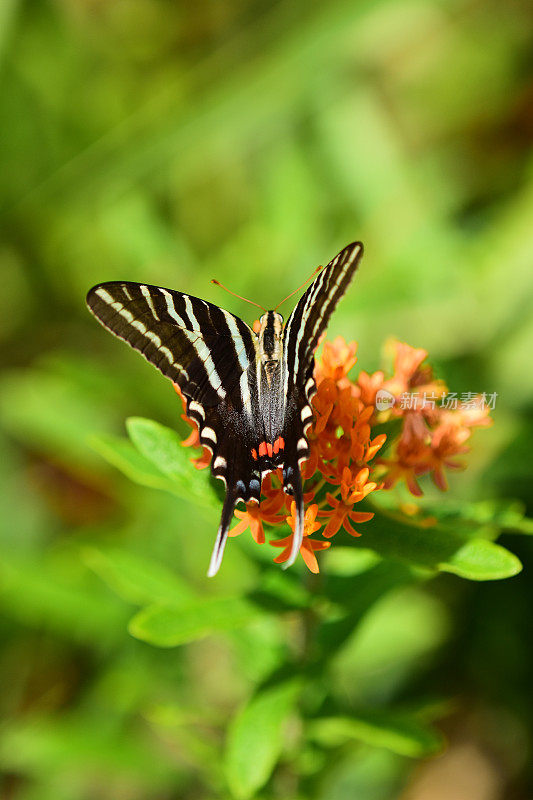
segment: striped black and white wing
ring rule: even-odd
[[[110,282],[97,285],[88,292],[87,301],[89,309],[106,328],[137,350],[167,377],[179,386],[187,401],[187,414],[198,423],[201,441],[213,454],[211,468],[214,475],[225,481],[226,499],[209,572],[213,576],[219,568],[234,507],[238,501],[260,500],[261,475],[250,453],[257,437],[254,410],[254,400],[256,396],[256,335],[242,320],[211,303],[170,289],[129,282]]]
[[[234,390],[242,375],[255,360],[255,335],[243,321],[215,305],[198,298],[160,287],[129,282],[108,282],[92,287],[87,296],[87,303],[90,310],[107,329],[137,350],[168,378],[177,383],[188,400],[204,406],[215,406]]]
[[[291,565],[297,556],[302,541],[304,512],[300,468],[301,463],[309,456],[309,447],[306,432],[312,421],[311,400],[317,389],[313,376],[315,351],[335,308],[351,282],[363,252],[363,246],[356,241],[344,248],[319,274],[303,295],[288,319],[283,332],[283,355],[282,376],[283,394],[285,398],[284,437],[285,443],[283,470],[285,487],[293,494],[297,509],[297,521],[292,549],[287,565]]]
[[[283,368],[285,395],[289,394],[295,390],[303,390],[308,404],[316,389],[313,379],[314,355],[321,336],[325,332],[331,316],[341,298],[345,293],[354,275],[363,252],[362,243],[356,242],[345,247],[327,266],[323,268],[301,298],[288,319],[284,329],[283,340],[284,363]]]

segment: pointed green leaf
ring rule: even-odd
[[[521,562],[515,555],[501,545],[482,539],[471,539],[466,542],[453,553],[446,561],[439,565],[440,569],[471,580],[492,580],[510,577],[519,573],[522,568]]]
[[[192,602],[188,602],[183,605],[155,604],[147,607],[134,616],[129,625],[129,631],[134,637],[160,647],[172,647],[202,638],[216,632],[230,630],[244,625],[257,618],[261,613],[252,603],[243,598],[214,598]]]
[[[237,800],[247,800],[255,796],[257,791],[267,782],[283,750],[283,728],[284,724],[293,711],[298,694],[299,684],[293,680],[266,688],[255,695],[233,720],[229,729],[226,757],[226,775],[230,789]]]
[[[341,745],[351,740],[356,740],[375,747],[385,748],[400,755],[415,758],[425,757],[439,752],[443,745],[443,738],[441,734],[426,726],[421,724],[411,715],[372,711],[348,717],[344,716],[324,718],[312,721],[308,728],[308,736],[323,745],[333,747]]]
[[[134,482],[141,485],[172,492],[174,488],[173,484],[164,473],[155,466],[151,461],[146,458],[126,439],[114,436],[94,436],[89,439],[92,446],[100,455]]]
[[[471,580],[492,580],[510,577],[517,574],[522,568],[519,559],[513,554],[500,545],[482,538],[468,538],[440,525],[424,526],[375,507],[375,517],[365,526],[363,535],[352,542],[352,546],[370,548],[376,551],[381,556],[406,562],[412,565],[440,571],[450,572]]]
[[[210,481],[208,470],[196,470],[191,461],[191,453],[183,446],[182,441],[175,431],[154,421],[138,417],[132,417],[127,420],[126,425],[130,438],[139,452],[159,470],[171,480],[175,493],[203,505],[212,505],[219,502]]]

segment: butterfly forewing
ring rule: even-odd
[[[200,299],[165,288],[129,282],[110,282],[95,286],[88,294],[87,301],[89,308],[105,327],[136,349],[165,375],[178,384],[187,397],[205,406],[216,405],[231,392],[251,363],[255,362],[256,336],[243,321],[214,305]]]
[[[284,333],[284,371],[287,391],[291,384],[304,388],[312,373],[315,351],[321,336],[325,331],[332,313],[352,279],[363,251],[363,247],[358,241],[344,248],[319,274],[303,295],[287,321]]]
[[[291,485],[297,507],[297,519],[291,554],[287,563],[291,565],[297,556],[303,536],[303,492],[301,486],[300,465],[310,454],[306,431],[313,419],[311,400],[316,391],[316,385],[313,376],[315,350],[337,304],[350,284],[363,251],[362,244],[355,242],[344,248],[319,274],[305,292],[289,317],[284,330],[282,375],[283,393],[286,399],[286,410],[283,435],[288,442],[284,456],[284,482]]]

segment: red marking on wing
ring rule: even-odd
[[[273,444],[269,442],[264,441],[259,444],[258,450],[256,453],[255,449],[252,449],[252,456],[257,460],[257,453],[259,457],[267,456],[271,458],[281,450],[283,450],[285,445],[284,439],[280,436],[276,440]]]
[[[273,448],[273,454],[277,454],[279,450],[283,450],[285,445],[284,440],[281,436],[279,437],[278,437],[274,443]]]
[[[252,448],[251,453],[254,460],[256,460],[258,459],[258,455],[256,449],[254,448]]]

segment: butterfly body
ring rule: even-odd
[[[125,340],[178,386],[186,400],[188,416],[197,423],[201,442],[212,454],[211,470],[214,476],[224,481],[227,490],[208,575],[218,572],[235,504],[259,502],[263,476],[278,468],[282,470],[284,489],[296,502],[296,525],[289,565],[296,559],[303,536],[303,494],[300,466],[310,453],[306,432],[313,419],[311,400],[316,390],[313,374],[314,352],[331,314],[352,278],[362,251],[359,242],[345,248],[319,274],[304,294],[284,326],[281,314],[268,310],[261,318],[258,334],[237,317],[207,301],[165,288],[129,282],[108,282],[93,287],[87,295],[88,307],[102,324],[118,337]]]

